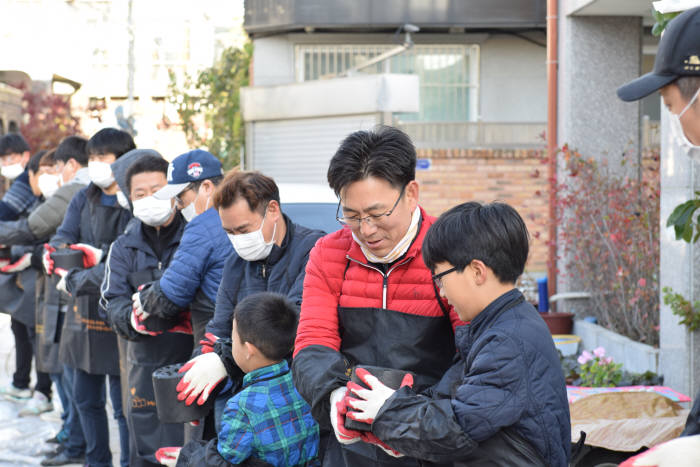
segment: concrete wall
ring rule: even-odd
[[[458,34],[424,35],[418,34],[414,36],[415,43],[480,44],[480,83],[479,100],[480,116],[483,121],[496,122],[544,122],[546,118],[546,49],[522,38],[500,34]],[[345,34],[292,34],[254,39],[254,51],[253,86],[264,86],[295,82],[295,44],[346,44],[359,43],[394,44],[394,39],[391,35]],[[531,33],[528,37],[543,44],[546,40],[543,33]]]
[[[492,122],[545,122],[547,115],[546,49],[523,39],[506,35],[491,35],[481,45],[480,117],[483,121]],[[544,34],[537,36],[537,42],[545,43]]]

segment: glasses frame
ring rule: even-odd
[[[185,207],[183,202],[180,196],[187,191],[193,189],[194,184],[192,183],[191,183],[183,189],[178,195],[174,196],[175,203],[178,208],[182,209]]]
[[[339,217],[342,200],[339,200],[336,212],[336,219],[341,225],[358,228],[361,227],[363,221],[368,224],[372,223],[374,226],[380,218],[390,216],[394,212],[403,196],[407,185],[404,185],[401,190],[398,198],[391,209],[381,214],[371,214],[364,217],[352,218],[352,221],[346,221],[347,217]]]
[[[443,287],[442,278],[448,274],[449,274],[458,270],[458,268],[456,267],[452,267],[438,274],[434,274],[432,275],[432,279],[434,283],[438,289],[442,289]]]

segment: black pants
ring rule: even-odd
[[[16,369],[13,375],[13,385],[20,389],[25,389],[29,388],[31,370],[33,354],[33,346],[35,335],[34,328],[27,326],[11,317],[11,327],[15,340],[15,353]],[[48,374],[37,371],[37,381],[35,389],[43,394],[51,401],[51,388],[52,382]]]

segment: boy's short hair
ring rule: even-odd
[[[239,302],[234,310],[234,318],[241,343],[248,342],[257,347],[264,356],[271,360],[281,360],[292,352],[298,323],[297,308],[284,295],[268,292],[261,292],[249,296]]]
[[[251,211],[263,214],[271,199],[280,202],[279,190],[273,179],[257,171],[235,171],[228,174],[221,184],[219,184],[217,189],[214,194],[212,202],[216,209],[226,209],[235,203],[240,199],[245,199]]]
[[[524,221],[514,208],[504,203],[481,204],[477,202],[467,202],[454,207],[442,214],[427,232],[422,248],[422,253],[425,264],[433,272],[437,264],[447,262],[462,272],[474,260],[479,260],[492,270],[501,283],[514,283],[523,272],[528,257],[529,245],[529,234]]]
[[[415,179],[416,161],[416,150],[409,136],[399,129],[389,126],[379,126],[369,130],[361,130],[350,134],[341,142],[340,146],[331,160],[327,173],[327,180],[336,195],[340,195],[340,191],[355,182],[371,177],[385,180],[397,189],[401,189]]]
[[[48,167],[52,167],[55,165],[56,161],[54,156],[55,154],[55,149],[56,148],[45,151],[41,158],[39,162],[39,167],[45,166]]]
[[[46,150],[41,150],[36,153],[30,157],[29,161],[27,162],[26,169],[34,174],[36,174],[39,170],[40,162],[41,160],[47,152]]]
[[[54,154],[54,158],[57,162],[59,161],[64,163],[71,159],[73,159],[82,166],[87,166],[88,162],[88,156],[86,148],[88,142],[85,138],[78,136],[68,136],[61,141],[57,147]]]
[[[0,138],[0,157],[6,156],[12,154],[21,154],[31,150],[27,142],[21,134],[17,133],[10,133],[5,135]]]
[[[131,191],[131,183],[132,177],[140,173],[153,172],[161,172],[167,176],[168,166],[169,165],[167,161],[161,157],[153,155],[145,155],[137,160],[129,166],[126,172],[125,182],[127,190],[127,196]]]
[[[129,133],[115,128],[104,128],[96,133],[88,140],[87,147],[87,151],[88,155],[95,155],[114,154],[117,159],[122,155],[131,150],[136,148],[133,138]]]

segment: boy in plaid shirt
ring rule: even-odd
[[[204,453],[199,446],[187,444],[178,456],[177,451],[163,452],[171,448],[161,448],[159,459],[163,464],[168,465],[166,457],[177,460],[177,466],[217,465],[231,465],[317,466],[319,453],[319,428],[312,416],[310,408],[294,387],[289,367],[285,357],[291,354],[298,322],[296,307],[282,295],[266,292],[252,295],[239,302],[234,311],[232,335],[232,355],[237,365],[245,374],[241,390],[229,400],[223,413],[218,440],[213,440],[206,445]]]

